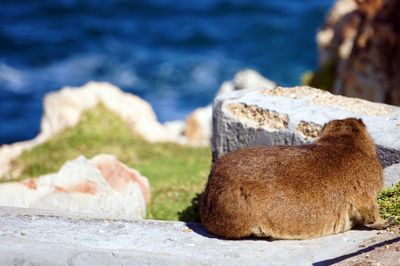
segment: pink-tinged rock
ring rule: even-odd
[[[149,183],[146,177],[141,176],[139,172],[133,169],[128,167],[124,164],[117,160],[117,158],[111,155],[101,154],[103,155],[98,155],[90,160],[100,171],[102,175],[113,188],[117,191],[121,193],[129,193],[129,185],[138,185],[141,190],[143,194],[147,204],[150,203],[151,195]]]
[[[62,210],[65,211],[89,213],[97,215],[101,217],[121,219],[144,219],[146,212],[146,205],[150,200],[150,188],[147,178],[142,176],[135,170],[128,167],[119,161],[112,155],[99,155],[90,160],[88,160],[81,156],[64,164],[58,173],[42,176],[36,179],[25,180],[20,182],[6,183],[0,185],[0,205],[5,206]]]

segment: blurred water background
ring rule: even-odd
[[[2,0],[0,6],[0,144],[9,143],[32,138],[38,133],[42,108],[42,99],[46,92],[57,90],[64,86],[79,86],[90,80],[107,81],[119,86],[124,90],[138,95],[151,103],[161,121],[182,119],[195,108],[210,103],[222,81],[232,78],[235,72],[244,68],[252,68],[280,84],[289,86],[299,84],[301,74],[316,67],[317,57],[315,34],[332,2],[327,0],[256,0],[252,1],[236,0],[207,0],[193,1],[171,0],[19,0]]]

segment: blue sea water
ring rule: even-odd
[[[161,121],[182,119],[194,108],[206,105],[211,101],[222,81],[232,78],[235,72],[244,68],[252,68],[280,84],[289,86],[299,84],[301,73],[315,68],[317,63],[317,51],[315,41],[315,34],[333,0],[250,0],[200,0],[196,1],[164,0],[2,0],[0,4],[0,144],[9,143],[32,138],[38,133],[42,109],[42,98],[47,92],[57,90],[64,86],[79,86],[90,80],[107,81],[119,86],[124,90],[138,95],[151,103]]]

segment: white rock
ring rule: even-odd
[[[72,87],[68,87],[64,88],[59,91],[50,93],[45,97],[44,104],[44,114],[41,125],[41,133],[48,139],[66,128],[76,125],[79,121],[80,115],[86,110],[92,108],[101,103],[106,107],[120,116],[133,130],[137,132],[149,141],[165,141],[170,139],[161,124],[157,121],[156,116],[150,104],[135,95],[123,92],[118,88],[108,83],[102,82],[90,82],[80,88]]]
[[[245,69],[235,74],[233,81],[227,81],[223,83],[217,93],[217,96],[230,92],[238,90],[249,89],[271,89],[276,87],[276,83],[264,77],[256,71],[249,69]]]
[[[212,106],[210,105],[205,107],[196,109],[195,111],[190,114],[186,120],[185,133],[186,140],[188,144],[198,146],[206,146],[210,144],[212,132],[211,123],[212,125]]]
[[[141,219],[145,217],[146,209],[146,199],[150,193],[147,179],[131,169],[124,171],[117,163],[121,164],[112,156],[101,155],[96,157],[90,161],[81,156],[64,164],[58,173],[46,175],[35,179],[15,183],[8,183],[0,184],[0,205],[7,206],[30,208],[48,209],[96,214],[102,217],[129,219]],[[114,164],[108,174],[104,175],[104,169],[100,165],[110,165],[110,159]]]
[[[163,125],[165,129],[172,138],[172,139],[176,140],[173,142],[176,142],[180,144],[186,144],[186,137],[184,136],[185,126],[185,122],[181,120],[176,120],[172,121],[168,121],[164,123],[163,124]]]

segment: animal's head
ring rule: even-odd
[[[376,151],[374,143],[372,139],[367,130],[365,125],[361,119],[353,118],[349,118],[341,120],[333,120],[327,123],[323,128],[320,137],[320,142],[325,142],[341,144],[356,147],[372,155],[376,155]]]
[[[325,124],[321,132],[321,137],[332,135],[337,136],[343,136],[348,135],[353,136],[362,134],[366,131],[366,127],[362,120],[361,119],[353,118],[345,118],[347,119],[337,120],[333,120]]]

